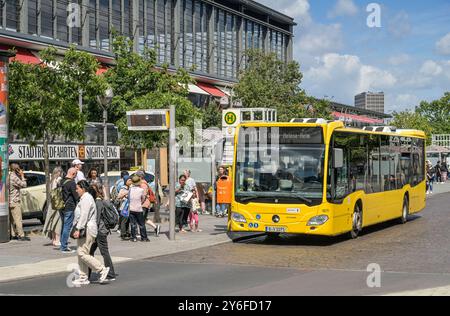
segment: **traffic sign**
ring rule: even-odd
[[[164,109],[160,110],[143,110],[127,111],[127,120],[128,130],[133,131],[164,131],[169,129],[170,125],[170,119],[169,110]]]

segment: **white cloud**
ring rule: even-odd
[[[334,100],[346,103],[350,100],[354,100],[354,95],[363,91],[381,91],[392,88],[397,82],[397,78],[391,73],[373,66],[363,64],[358,56],[352,55],[342,55],[334,53],[330,53],[318,58],[316,64],[305,72],[304,81],[307,92],[319,97],[326,91],[326,94],[334,96]]]
[[[354,4],[353,0],[338,0],[334,8],[328,13],[328,17],[333,18],[333,17],[342,16],[353,16],[357,14],[358,12],[358,7]]]
[[[425,61],[420,70],[420,73],[427,76],[432,76],[434,77],[439,75],[442,73],[443,69],[440,65],[435,62],[431,60],[426,60],[428,61]]]
[[[269,0],[258,0],[257,2],[261,3],[271,8],[281,12],[295,19],[297,23],[303,25],[311,23],[312,21],[309,10],[310,9],[310,5],[308,0],[281,0],[277,1]]]
[[[296,47],[300,52],[305,53],[312,54],[316,56],[326,53],[335,52],[339,51],[343,46],[343,40],[342,29],[340,24],[323,25],[324,24],[314,24],[309,27],[306,30],[297,40]]]
[[[442,38],[436,43],[436,48],[438,52],[439,53],[443,55],[450,55],[450,33],[449,33]]]
[[[398,66],[404,64],[405,64],[411,61],[411,57],[407,54],[401,54],[390,57],[388,60],[389,65]]]
[[[406,37],[411,33],[412,29],[409,16],[405,11],[401,11],[388,22],[388,31],[396,38],[400,39]]]

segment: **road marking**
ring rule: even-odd
[[[450,286],[445,286],[443,287],[439,287],[420,290],[408,291],[393,293],[387,294],[383,296],[450,296]]]
[[[16,280],[45,276],[53,274],[65,272],[69,273],[71,271],[67,271],[67,267],[78,262],[78,258],[73,256],[67,258],[48,260],[30,264],[23,264],[14,266],[0,267],[0,282],[6,282]],[[119,263],[133,260],[131,258],[117,257],[113,257],[112,259],[114,263]],[[98,260],[102,260],[101,256]]]

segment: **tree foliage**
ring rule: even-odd
[[[187,85],[193,81],[185,70],[180,69],[175,72],[170,72],[167,65],[157,68],[156,54],[154,50],[145,49],[142,55],[133,51],[133,42],[121,36],[114,37],[113,48],[116,59],[116,66],[107,71],[106,78],[114,92],[114,96],[110,111],[110,121],[116,123],[121,134],[121,144],[132,149],[150,148],[164,144],[167,138],[167,134],[158,132],[139,132],[127,131],[126,112],[131,110],[142,109],[167,109],[173,103],[176,107],[176,116],[177,126],[185,126],[193,128],[194,118],[200,118],[200,113],[187,98],[188,93]]]
[[[416,113],[421,116],[427,121],[431,128],[434,134],[450,134],[450,92],[446,92],[443,97],[438,100],[435,100],[431,102],[422,101],[416,109]]]
[[[85,52],[77,51],[73,45],[65,54],[62,60],[58,61],[57,50],[52,47],[43,50],[40,55],[43,62],[39,65],[31,64],[25,64],[15,61],[11,63],[9,76],[10,96],[10,128],[34,145],[39,141],[43,141],[45,171],[47,179],[47,201],[49,201],[49,165],[48,144],[57,137],[63,137],[68,140],[83,139],[84,133],[85,116],[80,112],[78,101],[81,87],[85,91],[84,98],[93,99],[105,89],[105,84],[102,78],[96,75],[98,63],[93,56]]]
[[[286,63],[280,60],[275,53],[266,53],[260,50],[250,50],[246,52],[247,65],[246,69],[241,72],[239,81],[234,90],[238,99],[240,99],[245,107],[254,108],[275,108],[278,112],[278,119],[281,121],[288,121],[293,118],[304,117],[317,117],[330,118],[330,114],[327,101],[317,100],[306,95],[305,91],[300,88],[300,86],[303,76],[300,70],[300,65],[294,61]]]
[[[431,141],[431,137],[433,130],[428,121],[425,117],[416,112],[406,111],[399,112],[393,112],[393,119],[390,124],[400,129],[415,129],[424,131],[427,136],[427,143],[429,144]]]

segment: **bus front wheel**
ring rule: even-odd
[[[402,211],[402,215],[400,219],[400,223],[403,224],[407,223],[409,214],[409,202],[407,197],[405,195]]]
[[[350,233],[350,235],[352,239],[356,239],[359,235],[362,229],[363,216],[362,215],[362,210],[359,204],[356,204],[352,218],[352,229]]]

